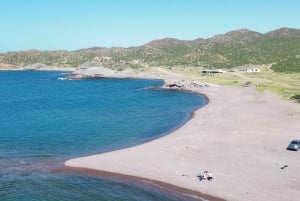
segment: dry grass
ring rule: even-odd
[[[291,99],[289,98],[295,95],[300,94],[300,73],[294,73],[290,74],[284,73],[278,73],[271,70],[266,66],[261,67],[262,72],[258,73],[247,73],[244,71],[231,72],[215,74],[207,75],[201,73],[201,69],[197,68],[182,68],[184,67],[176,68],[170,68],[165,70],[175,73],[180,74],[189,79],[197,80],[198,81],[212,83],[222,85],[231,85],[240,86],[249,85],[256,86],[258,91],[269,90],[281,96],[286,99]],[[155,71],[159,73],[155,68],[151,68],[151,72]]]

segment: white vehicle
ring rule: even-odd
[[[296,151],[300,150],[300,140],[292,140],[289,145],[288,144],[287,150],[291,150]]]

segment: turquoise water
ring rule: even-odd
[[[24,71],[20,72],[2,71],[0,75],[0,174],[0,200],[177,200],[188,199],[178,195],[167,193],[157,188],[132,182],[87,176],[56,170],[62,167],[64,161],[74,157],[113,150],[138,144],[151,140],[167,133],[181,125],[188,120],[192,111],[206,103],[206,99],[195,94],[176,91],[160,90],[154,88],[162,85],[162,81],[141,79],[110,79],[69,81],[57,79],[66,75],[61,72],[50,72]]]

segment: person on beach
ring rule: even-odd
[[[213,178],[212,173],[210,171],[207,175],[208,182],[209,180],[210,182]]]
[[[208,177],[208,172],[206,171],[204,171],[203,179],[207,179]]]
[[[203,180],[204,178],[204,177],[201,173],[200,171],[197,176],[201,182]]]
[[[212,174],[209,170],[209,173],[208,171],[204,171],[204,172],[203,176],[200,172],[197,176],[198,177],[200,181],[205,180],[211,181],[213,178]]]

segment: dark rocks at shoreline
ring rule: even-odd
[[[171,84],[167,85],[167,86],[171,88],[175,87],[182,88],[184,85]]]
[[[181,80],[182,81],[177,81],[169,82],[165,83],[164,88],[177,89],[193,89],[198,88],[209,87],[209,85],[202,83],[193,81]]]

